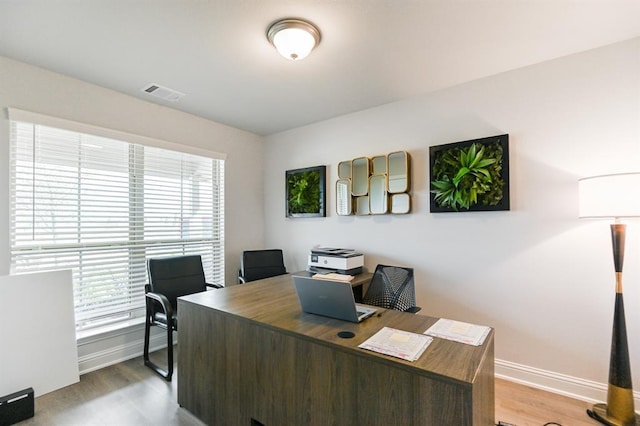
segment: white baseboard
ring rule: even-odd
[[[80,340],[78,343],[78,350],[79,354],[78,358],[80,375],[84,374],[143,355],[144,335],[144,324],[139,324],[133,326],[96,336]],[[166,331],[152,326],[149,347],[151,352],[167,347],[166,335]],[[177,334],[174,333],[174,343],[177,342]]]
[[[510,362],[496,359],[495,364],[495,376],[507,380],[554,393],[589,402],[593,403],[600,402],[606,402],[607,396],[607,384],[595,382],[531,367]],[[640,407],[640,392],[634,392],[635,407]]]

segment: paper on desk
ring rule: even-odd
[[[476,346],[482,345],[490,331],[490,327],[461,322],[447,319],[439,319],[436,323],[424,332],[425,335],[436,337]]]
[[[423,334],[412,333],[387,327],[384,327],[360,345],[359,347],[365,349],[400,358],[409,361],[413,361],[417,360],[433,340],[432,338]]]
[[[312,276],[312,278],[317,279],[321,279],[334,281],[338,281],[349,282],[353,280],[355,276],[335,273],[328,273],[320,274],[322,273],[317,273]]]

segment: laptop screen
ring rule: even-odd
[[[376,310],[375,308],[356,304],[354,298],[352,288],[349,282],[334,281],[294,275],[293,280],[298,298],[303,311],[309,313],[340,319],[353,322],[359,322],[363,319],[373,314]]]

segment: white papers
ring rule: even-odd
[[[384,327],[360,345],[358,346],[361,348],[400,358],[409,361],[413,361],[417,360],[433,340],[431,337],[420,334],[399,330],[387,327]]]
[[[471,345],[478,346],[482,344],[490,331],[490,327],[472,324],[446,319],[439,319],[434,325],[424,332],[424,334],[431,336],[454,341]]]
[[[355,276],[335,273],[325,273],[323,274],[317,273],[312,276],[312,278],[316,279],[320,279],[334,281],[338,281],[349,282],[353,280]]]

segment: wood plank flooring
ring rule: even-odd
[[[145,366],[140,357],[83,375],[78,383],[36,398],[35,405],[35,417],[18,425],[106,426],[153,425],[203,426],[202,422],[177,405],[177,372],[172,383],[168,383]],[[593,426],[599,424],[586,416],[585,411],[591,404],[503,380],[496,379],[496,421],[508,422],[517,426],[542,426],[550,422],[550,426]],[[161,363],[166,359],[164,350],[151,355]]]
[[[592,426],[601,424],[588,417],[586,409],[592,407],[591,403],[578,400],[496,378],[495,394],[496,408],[495,407],[496,422],[502,421],[514,424],[518,426],[542,426],[548,424],[566,426]]]
[[[36,398],[35,403],[35,416],[19,425],[58,426],[89,426],[168,425],[201,426],[205,424],[177,405],[177,375],[174,371],[174,381],[167,382],[143,364],[142,356],[115,365],[82,375],[78,383]],[[162,365],[166,365],[166,350],[152,353],[152,359]]]

